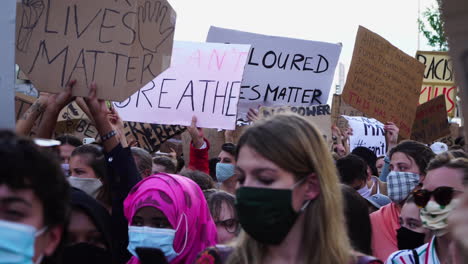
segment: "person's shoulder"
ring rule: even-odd
[[[421,258],[426,253],[428,244],[425,244],[421,246],[420,247],[413,250],[409,249],[396,251],[390,255],[385,263],[388,264],[400,264],[400,263],[404,264],[409,263],[415,263],[415,256],[416,254],[418,258]]]

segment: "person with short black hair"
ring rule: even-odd
[[[340,179],[342,183],[347,185],[358,191],[362,188],[362,186],[366,184],[367,176],[366,168],[367,170],[367,165],[363,159],[358,156],[353,154],[350,154],[346,156],[337,160],[336,165],[339,173]]]
[[[0,159],[2,163],[0,167],[0,225],[0,259],[2,263],[15,263],[19,258],[28,263],[40,263],[52,257],[61,243],[68,214],[69,185],[64,176],[58,162],[55,158],[40,150],[31,140],[17,136],[8,131],[0,131]]]
[[[139,172],[142,179],[152,174],[152,169],[153,165],[152,158],[149,152],[144,149],[137,147],[131,147],[131,149],[132,155],[134,159]]]
[[[202,191],[203,191],[215,188],[215,184],[211,177],[207,174],[200,171],[185,169],[180,172],[180,175],[189,178],[199,185]]]
[[[171,174],[175,174],[176,172],[176,166],[171,158],[162,156],[161,156],[153,159],[152,172],[152,174],[157,174],[155,173],[163,172]]]
[[[236,189],[237,181],[238,183],[238,178],[235,174],[235,168],[236,162],[235,158],[237,153],[237,146],[232,143],[226,143],[222,145],[221,150],[218,156],[218,162],[216,166],[216,176],[217,180],[220,184],[220,189],[232,194],[234,194]]]

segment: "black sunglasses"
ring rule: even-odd
[[[418,207],[422,208],[426,206],[432,196],[433,196],[435,201],[440,205],[443,206],[447,206],[452,200],[455,192],[461,192],[451,187],[442,186],[437,188],[433,191],[429,191],[424,189],[418,189],[414,191],[413,190],[413,195],[415,203]]]

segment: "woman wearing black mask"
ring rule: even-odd
[[[401,213],[399,218],[399,222],[401,226],[397,231],[398,250],[409,249],[413,249],[417,248],[425,243],[425,239],[429,232],[429,230],[423,227],[422,222],[420,218],[420,208],[415,204],[414,199],[412,195],[410,195],[405,202],[402,208]]]
[[[63,263],[72,264],[80,264],[82,263],[91,264],[112,263],[110,250],[111,246],[111,217],[107,210],[97,201],[82,191],[78,189],[73,188],[71,196],[71,203],[72,209],[70,221],[68,227],[68,237],[66,245],[63,255]]]
[[[227,262],[232,263],[307,263],[333,264],[338,263],[382,263],[374,258],[361,255],[352,251],[346,232],[340,187],[331,156],[321,134],[317,128],[305,119],[296,115],[278,115],[270,119],[259,122],[244,133],[238,143],[236,172],[239,178],[239,187],[236,192],[237,201],[236,207],[241,225],[244,231]]]

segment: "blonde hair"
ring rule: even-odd
[[[317,174],[320,186],[320,195],[304,210],[305,218],[303,229],[303,236],[300,251],[304,258],[304,263],[330,264],[343,263],[348,263],[352,260],[351,248],[345,225],[345,219],[343,214],[342,195],[336,170],[327,146],[320,132],[312,123],[296,114],[280,114],[259,122],[244,132],[239,141],[237,154],[243,146],[248,146],[267,159],[295,175],[297,181],[313,173]],[[266,253],[267,246],[256,241],[243,231],[227,263],[236,264],[261,263]]]

